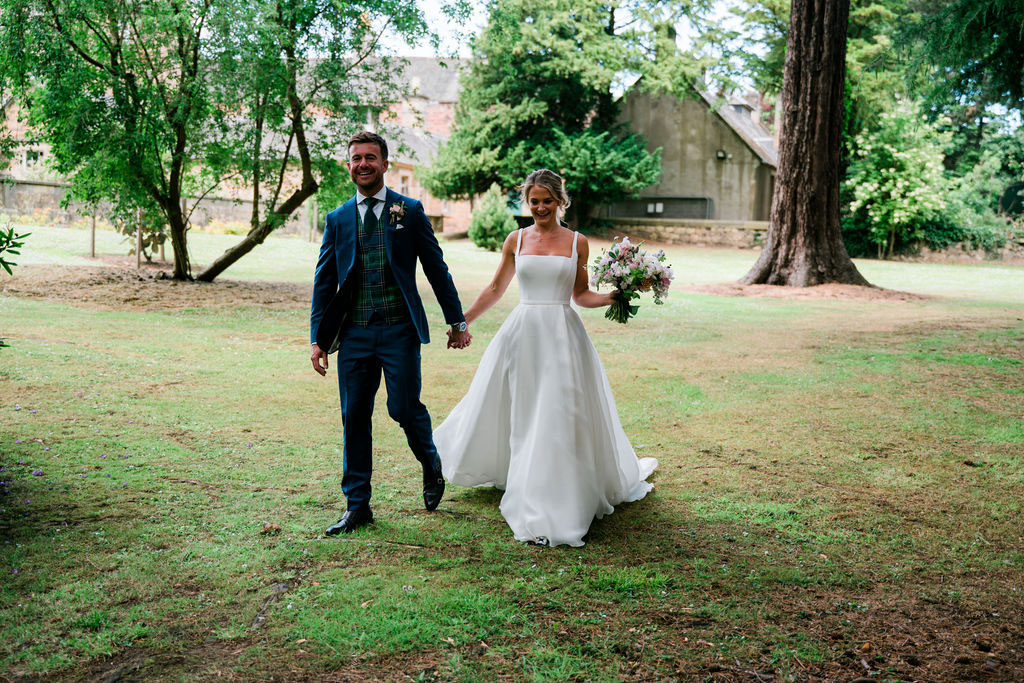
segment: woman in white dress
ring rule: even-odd
[[[530,173],[521,190],[535,223],[508,236],[503,245],[501,261],[492,281],[464,314],[470,324],[501,299],[514,273],[519,279],[520,302],[503,324],[482,357],[467,394],[433,434],[446,480],[461,486],[492,486],[505,490],[499,508],[517,540],[540,544],[581,546],[593,519],[611,513],[615,505],[640,499],[653,488],[646,480],[657,465],[655,458],[638,459],[621,426],[607,376],[577,312],[570,305],[570,297],[581,307],[594,308],[610,305],[613,295],[590,291],[586,266],[590,250],[586,238],[560,225],[558,219],[570,203],[560,176],[544,168]]]

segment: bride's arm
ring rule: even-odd
[[[583,235],[579,235],[577,245],[577,268],[573,291],[573,298],[577,305],[587,308],[596,308],[610,305],[613,301],[612,293],[603,294],[590,290],[587,266],[589,258],[589,245],[587,240]]]
[[[515,272],[515,255],[516,235],[517,231],[513,231],[507,237],[503,245],[501,260],[493,278],[491,282],[478,296],[474,302],[465,313],[465,319],[467,323],[472,323],[497,302],[503,295]]]

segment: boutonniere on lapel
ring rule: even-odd
[[[389,208],[389,223],[394,226],[406,215],[406,206],[404,202],[400,202],[396,204],[392,204]],[[403,226],[397,225],[396,229]]]

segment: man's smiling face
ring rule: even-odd
[[[352,144],[349,148],[349,157],[347,164],[351,178],[364,196],[371,196],[377,193],[383,185],[383,177],[388,167],[388,161],[382,158],[380,147],[374,142],[359,142]]]

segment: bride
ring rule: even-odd
[[[581,546],[593,519],[609,514],[618,503],[639,500],[653,488],[646,480],[657,465],[655,458],[638,459],[623,430],[604,369],[577,313],[569,304],[570,297],[581,307],[594,308],[611,304],[613,295],[590,291],[586,268],[589,252],[587,239],[557,222],[570,203],[561,177],[548,169],[531,172],[521,189],[535,224],[510,234],[504,242],[500,264],[492,280],[464,315],[470,324],[501,299],[514,273],[520,285],[520,303],[507,318],[485,352],[467,393],[433,434],[446,480],[461,486],[492,486],[505,490],[499,508],[517,540],[540,544]]]

